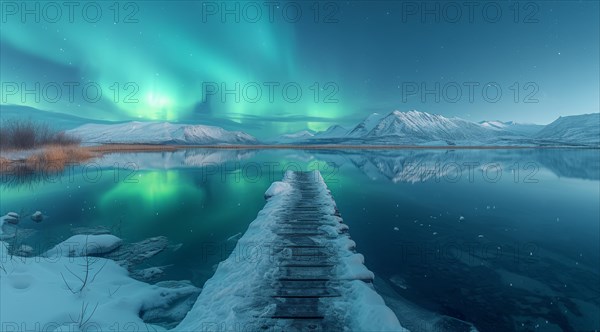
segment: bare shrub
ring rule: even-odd
[[[31,120],[15,119],[2,121],[0,128],[0,149],[18,149],[22,150],[31,149],[51,144],[60,145],[78,145],[81,141],[74,137],[68,135],[64,132],[58,132],[52,129],[45,123],[38,123]]]
[[[64,146],[73,145],[78,145],[81,143],[81,139],[68,135],[63,131],[56,133],[52,138],[50,143],[52,144]]]

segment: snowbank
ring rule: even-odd
[[[154,316],[169,315],[168,309],[175,299],[180,299],[185,293],[198,292],[197,288],[188,283],[183,283],[176,287],[164,287],[165,285],[150,285],[130,278],[127,271],[112,260],[89,257],[69,257],[61,255],[50,257],[27,257],[9,256],[6,242],[0,242],[0,257],[2,257],[0,272],[0,288],[2,292],[0,303],[2,310],[2,330],[11,331],[35,330],[40,331],[119,331],[165,330],[159,326],[148,325],[138,316],[142,311],[151,312]]]
[[[287,192],[292,189],[292,187],[289,183],[276,181],[271,184],[271,185],[265,193],[265,198],[269,198],[273,196],[281,194]]]
[[[375,332],[390,331],[398,332],[399,331],[408,331],[401,327],[399,322],[393,311],[387,306],[382,298],[374,289],[371,284],[365,283],[359,280],[352,280],[345,284],[343,289],[346,294],[341,298],[352,299],[352,302],[344,301],[335,301],[335,307],[336,311],[345,313],[346,319],[351,320],[352,331],[362,331],[366,332],[371,331]]]
[[[3,229],[2,229],[4,225],[7,222],[5,221],[7,216],[1,216],[0,219],[0,235],[4,234],[3,233]]]
[[[20,220],[20,215],[14,212],[10,212],[5,215],[0,217],[0,235],[4,234],[3,233],[2,227],[7,223],[12,224],[18,224]]]
[[[107,253],[116,249],[122,245],[122,240],[116,236],[108,234],[94,235],[82,235],[75,235],[57,245],[43,254],[44,257],[61,256],[77,257],[81,256],[96,255]]]

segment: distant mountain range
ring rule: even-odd
[[[512,121],[504,122],[495,120],[497,121],[482,121],[478,123],[483,126],[491,129],[502,130],[518,134],[530,136],[536,134],[544,128],[544,125],[532,124],[527,124],[517,123]]]
[[[314,138],[315,132],[310,130],[305,130],[293,133],[281,135],[271,139],[268,139],[264,142],[268,143],[273,144],[292,143],[305,141],[310,140]]]
[[[87,124],[65,132],[68,134],[81,138],[84,143],[115,143],[138,144],[167,144],[190,145],[216,145],[220,144],[243,145],[248,145],[257,144],[258,140],[252,136],[243,132],[237,131],[228,131],[219,127],[196,125],[175,124],[166,122],[161,123],[157,122],[126,122],[128,123],[110,124]]]
[[[600,113],[561,117],[549,125],[523,124],[514,122],[484,121],[477,123],[457,118],[447,118],[443,116],[413,110],[406,112],[394,111],[386,115],[375,113],[370,115],[350,130],[345,129],[336,125],[322,132],[313,132],[303,131],[298,133],[281,136],[276,141],[280,143],[309,144],[403,145],[456,145],[467,146],[480,145],[513,146],[530,145],[534,146],[545,145],[559,145],[596,146],[600,145]]]
[[[484,121],[477,123],[458,118],[451,118],[414,110],[406,112],[394,111],[387,114],[373,113],[349,130],[336,124],[324,131],[318,132],[307,130],[283,135],[262,141],[242,131],[229,131],[217,126],[182,124],[163,122],[119,122],[97,121],[91,123],[86,119],[65,114],[47,112],[24,106],[0,105],[0,119],[26,117],[49,123],[56,127],[81,138],[84,143],[177,144],[202,145],[225,144],[235,145],[272,144],[310,144],[373,145],[467,146],[600,146],[600,113],[560,117],[549,125],[527,124],[497,121]]]

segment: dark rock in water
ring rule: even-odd
[[[155,281],[161,277],[164,273],[164,269],[169,266],[162,266],[158,267],[152,267],[139,270],[132,271],[130,275],[133,278],[142,281],[147,282],[151,282]]]
[[[180,244],[171,245],[170,244],[169,249],[174,252],[180,249],[183,245],[182,243],[178,243]]]
[[[154,284],[157,288],[156,296],[150,298],[145,301],[139,313],[140,318],[146,323],[157,325],[170,329],[175,327],[179,324],[194,305],[197,298],[200,293],[201,289],[194,286],[188,281],[165,281]]]
[[[167,238],[163,236],[159,236],[157,237],[149,238],[137,243],[128,244],[124,244],[118,249],[105,255],[101,256],[113,260],[129,270],[133,266],[137,265],[153,257],[163,251],[170,244]]]
[[[39,211],[37,211],[31,215],[31,219],[35,222],[39,222],[43,221],[44,217],[44,215]]]

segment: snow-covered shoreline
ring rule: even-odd
[[[128,270],[116,261],[97,256],[114,250],[122,244],[122,240],[112,235],[76,235],[64,241],[40,256],[24,257],[15,255],[8,242],[0,241],[0,307],[2,311],[1,331],[121,331],[166,330],[163,324],[157,325],[161,320],[180,321],[192,305],[199,290],[188,281],[172,281],[160,282],[153,285],[132,278]],[[5,216],[0,218],[0,229],[6,221]]]

